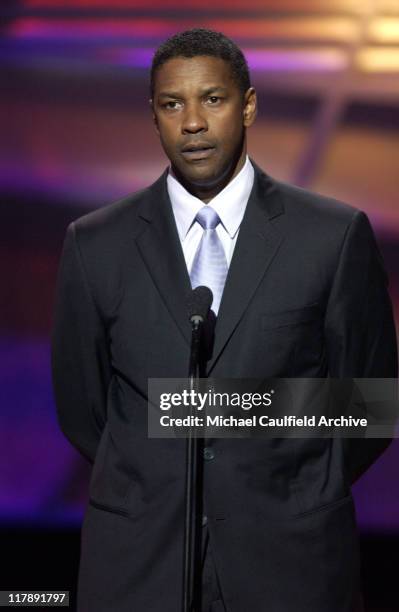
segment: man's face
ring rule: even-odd
[[[173,58],[161,65],[156,72],[152,105],[155,123],[164,150],[178,178],[190,186],[206,190],[211,190],[221,183],[229,181],[243,163],[245,156],[245,128],[252,124],[256,111],[256,96],[253,88],[248,89],[244,97],[232,75],[230,65],[222,59],[210,56],[199,56],[192,58]]]

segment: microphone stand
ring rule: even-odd
[[[198,552],[199,514],[198,510],[201,499],[198,483],[200,441],[195,435],[191,417],[194,416],[194,408],[190,403],[190,422],[187,441],[186,454],[186,464],[187,468],[186,475],[185,520],[184,549],[184,570],[183,575],[184,579],[183,592],[183,612],[200,612],[197,608],[198,600],[196,596],[196,589],[198,577],[196,570],[196,563]],[[199,316],[193,316],[191,320],[192,326],[192,334],[189,367],[189,383],[190,391],[197,389],[200,370],[200,356],[203,318]]]

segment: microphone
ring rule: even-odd
[[[205,286],[198,286],[193,290],[188,299],[189,320],[194,325],[202,324],[206,319],[212,303],[213,301],[213,295],[211,290]]]

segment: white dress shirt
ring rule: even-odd
[[[216,229],[219,238],[223,246],[228,267],[230,264],[240,227],[254,180],[254,169],[247,155],[243,168],[208,204],[189,193],[171,173],[170,168],[167,178],[167,187],[187,267],[189,273],[204,230],[199,223],[194,221],[199,210],[206,205],[211,206],[218,214],[221,221]]]

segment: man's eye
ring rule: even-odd
[[[207,100],[213,105],[219,102],[221,98],[217,96],[208,96]]]
[[[176,101],[168,101],[170,102],[166,102],[163,106],[165,106],[163,107],[170,110],[174,110],[178,108],[179,108],[179,106],[180,102]]]

